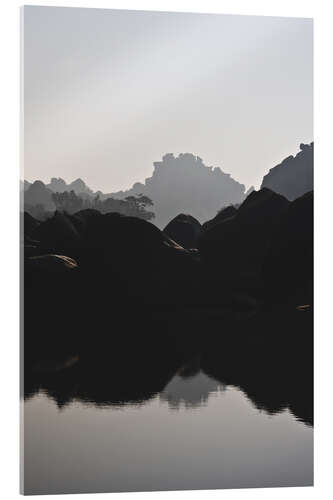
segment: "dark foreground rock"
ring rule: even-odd
[[[263,189],[259,191],[253,191],[235,212],[229,217],[224,218],[219,222],[212,224],[201,234],[198,247],[203,260],[211,272],[217,275],[222,279],[239,283],[239,286],[247,286],[260,280],[263,260],[267,252],[270,240],[283,213],[287,210],[289,203],[283,196],[279,195],[268,189]]]
[[[21,221],[22,226],[21,227],[21,233],[22,233],[25,240],[29,239],[30,240],[32,239],[32,235],[37,228],[39,226],[40,222],[27,212],[24,212]]]
[[[198,220],[191,216],[183,214],[179,214],[167,224],[163,231],[166,234],[173,240],[179,244],[183,247],[187,249],[196,248],[198,239],[201,229],[201,225]]]
[[[309,304],[313,303],[313,192],[309,192],[291,203],[281,219],[276,231],[273,236],[263,266],[264,272],[265,286],[267,290],[273,296],[271,300],[276,301],[280,296],[289,297],[297,304]]]
[[[204,231],[218,224],[223,221],[232,217],[236,215],[237,211],[236,207],[232,205],[226,207],[218,212],[218,214],[212,219],[206,222],[202,225],[202,230]]]

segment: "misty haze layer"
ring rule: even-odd
[[[54,175],[70,180],[80,177],[95,191],[112,192],[126,189],[135,182],[152,176],[152,164],[170,150],[176,155],[187,151],[204,158],[206,165],[218,165],[247,186],[254,185],[258,187],[267,169],[297,149],[300,142],[312,142],[312,20],[308,19],[172,13],[41,7],[24,7],[24,177],[29,180],[40,179],[46,182]]]
[[[222,172],[220,168],[207,167],[200,158],[188,153],[176,157],[172,154],[166,154],[160,162],[155,162],[153,175],[142,183],[137,182],[129,190],[112,193],[93,192],[81,178],[68,184],[61,178],[52,178],[48,185],[39,180],[31,184],[27,181],[21,183],[21,187],[24,191],[24,208],[32,215],[38,218],[43,217],[56,209],[72,213],[84,208],[95,208],[104,212],[113,211],[139,216],[152,221],[161,229],[181,214],[190,214],[201,223],[212,224],[208,220],[213,218],[221,220],[221,208],[228,207],[228,212],[232,209],[231,205],[239,205],[249,194],[253,188],[245,192],[245,186],[236,181],[228,174]],[[313,156],[314,144],[300,144],[300,151],[294,156],[290,155],[279,164],[269,170],[262,180],[262,188],[266,187],[292,200],[308,192],[313,190]],[[151,212],[132,209],[136,199],[144,210],[147,205],[153,207]],[[68,193],[73,190],[70,201],[67,197],[59,197],[59,193]],[[171,229],[169,236],[178,242],[177,238],[173,238]],[[196,238],[192,235],[189,242]],[[55,199],[56,192],[58,200],[60,204]]]

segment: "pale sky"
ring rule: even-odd
[[[297,153],[299,144],[313,141],[312,19],[204,14],[190,14],[74,8],[30,7],[24,7],[24,177],[30,181],[38,179],[48,183],[51,177],[63,177],[68,183],[80,176],[92,189],[107,192],[130,188],[135,181],[142,182],[153,173],[153,161],[159,161],[165,153],[192,153],[201,157],[206,165],[220,168],[248,187],[252,184],[259,188],[264,174],[286,156]]]

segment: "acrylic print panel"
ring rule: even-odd
[[[23,376],[22,395],[22,491],[26,494],[41,494],[295,486],[313,485],[313,293],[313,143],[312,114],[312,19],[43,7],[23,7],[22,26],[24,65],[24,176],[21,183],[24,310]]]

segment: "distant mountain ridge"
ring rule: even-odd
[[[123,200],[130,196],[144,195],[153,201],[153,210],[155,214],[154,224],[161,228],[165,227],[169,222],[180,214],[189,214],[202,224],[213,219],[224,208],[232,205],[236,206],[241,204],[253,190],[253,186],[245,192],[245,186],[220,169],[206,166],[201,158],[189,153],[182,153],[177,156],[171,153],[163,156],[162,161],[154,162],[154,169],[151,177],[146,178],[144,183],[137,182],[128,190],[106,193],[91,190],[80,177],[68,184],[64,179],[53,177],[48,184],[38,181],[31,183],[27,181],[20,181],[20,187],[24,195],[25,205],[42,205],[46,211],[56,210],[52,198],[52,193],[61,193],[74,191],[76,195],[86,200],[91,200],[97,196],[101,201],[111,198],[118,200]],[[287,157],[278,165],[270,169],[263,179],[261,188],[268,188],[292,201],[305,193],[313,190],[313,142],[309,144],[301,144],[299,153],[294,156]]]
[[[79,178],[68,184],[61,178],[52,178],[49,184],[46,184],[40,180],[37,180],[32,183],[20,180],[20,189],[23,194],[25,210],[29,211],[32,215],[37,216],[43,212],[52,212],[56,210],[56,206],[53,199],[53,193],[61,193],[74,191],[77,196],[86,199],[92,199],[94,195],[93,191],[87,186],[83,180]]]
[[[58,192],[60,193],[73,190],[78,196],[84,194],[92,196],[94,193],[85,183],[81,178],[75,180],[68,184],[62,178],[58,178],[52,177],[50,183],[45,186],[50,189],[54,192]]]
[[[55,211],[55,205],[52,199],[52,192],[41,180],[37,180],[27,186],[24,183],[24,204],[26,207],[39,205],[46,211]]]
[[[66,191],[70,191],[73,190],[77,195],[86,194],[93,195],[94,193],[86,184],[81,178],[79,178],[67,184],[65,180],[59,177],[59,178],[52,177],[49,184],[46,184],[38,179],[38,182],[42,183],[45,187],[53,192],[57,192],[62,193]],[[28,190],[33,183],[26,180],[20,180],[20,188],[24,191]]]

